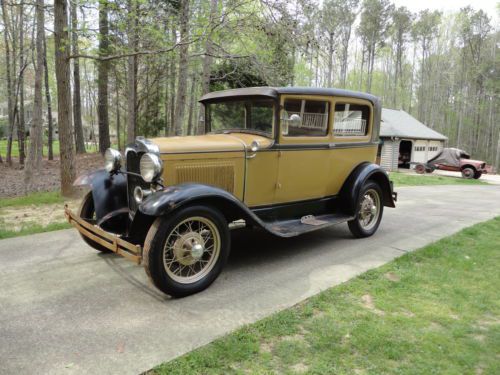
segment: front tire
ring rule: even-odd
[[[163,292],[173,297],[184,297],[204,290],[217,278],[227,261],[230,248],[230,236],[227,222],[220,212],[212,208],[204,206],[192,206],[177,211],[170,216],[158,218],[151,227],[146,238],[143,253],[143,261],[146,272],[155,286]]]
[[[356,217],[352,220],[348,222],[348,226],[353,236],[357,238],[362,238],[371,236],[376,232],[380,224],[382,218],[384,205],[383,207],[382,191],[380,187],[376,182],[368,181],[361,190],[356,207]]]
[[[467,167],[467,168],[462,169],[461,173],[463,178],[467,179],[471,179],[475,177],[476,171],[472,168]]]
[[[88,192],[84,197],[79,208],[78,212],[78,216],[84,220],[92,224],[96,224],[96,220],[94,204],[92,192]],[[111,252],[110,250],[80,233],[80,235],[84,241],[86,243],[94,249],[104,253],[107,252]]]
[[[477,179],[481,178],[482,174],[482,172],[476,171],[474,175],[474,179]]]

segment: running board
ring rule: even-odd
[[[342,214],[325,214],[316,216],[310,215],[297,219],[268,222],[263,222],[265,229],[274,234],[281,237],[291,237],[321,229],[334,225],[344,223],[355,218],[353,216]]]

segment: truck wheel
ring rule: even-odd
[[[415,167],[415,172],[418,174],[424,174],[426,173],[426,169],[425,165],[421,164],[417,164]]]
[[[379,227],[382,218],[383,210],[382,190],[376,182],[368,181],[363,187],[359,196],[356,211],[356,218],[348,222],[348,226],[353,236],[359,238],[367,237],[373,235]]]
[[[156,219],[146,238],[143,253],[143,261],[146,272],[155,286],[163,292],[174,297],[184,297],[201,291],[208,287],[219,275],[227,260],[230,248],[230,236],[227,222],[220,212],[212,208],[204,206],[192,206],[180,210],[172,215]]]
[[[482,172],[476,171],[474,175],[474,179],[478,179],[482,176]]]
[[[462,177],[466,179],[470,179],[474,178],[476,171],[472,168],[467,167],[467,168],[462,169],[461,174],[462,172]]]
[[[92,192],[88,192],[84,197],[79,208],[78,212],[78,216],[91,224],[95,224],[96,220],[94,205],[93,197]],[[96,250],[103,252],[111,252],[110,250],[96,242],[88,238],[81,234],[80,235],[86,244],[87,244]]]

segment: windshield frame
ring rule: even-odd
[[[275,139],[279,122],[278,115],[279,117],[279,100],[268,96],[237,96],[233,97],[212,100],[203,102],[204,108],[205,134],[218,134],[241,133],[253,134],[266,137],[266,138]],[[272,108],[273,112],[272,117],[272,127],[271,132],[262,131],[257,129],[239,128],[232,128],[217,130],[212,130],[210,120],[210,105],[214,104],[230,102],[245,102],[248,101],[267,101],[272,104]],[[246,126],[247,116],[245,116],[245,124]]]

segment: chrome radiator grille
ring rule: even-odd
[[[138,186],[144,189],[149,189],[149,184],[147,183],[139,176],[128,174],[127,177],[128,201],[130,212],[135,213],[137,209],[137,204],[134,198],[134,189]],[[139,167],[140,159],[143,153],[137,153],[134,151],[129,151],[126,156],[126,165],[127,171],[135,173],[140,174],[140,169]]]

